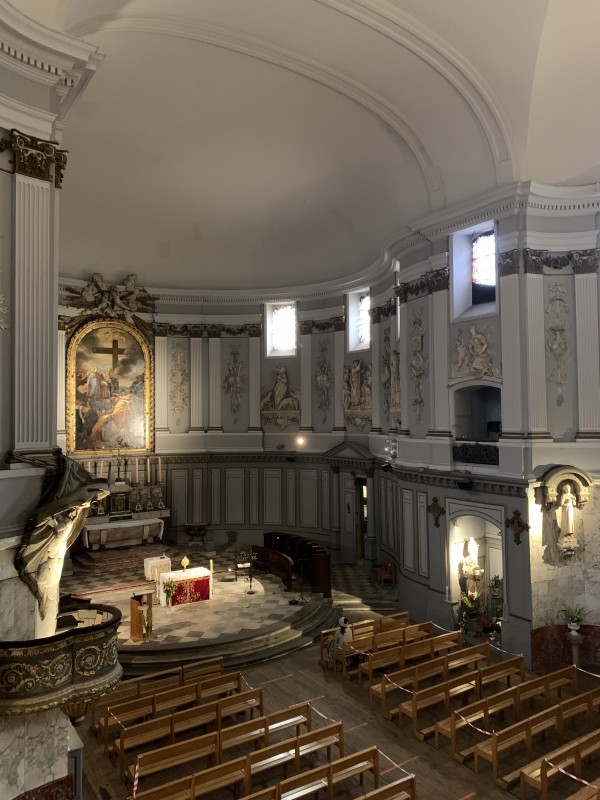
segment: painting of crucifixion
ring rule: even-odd
[[[67,355],[67,447],[70,454],[113,453],[132,451],[141,452],[152,450],[153,414],[153,364],[152,351],[142,334],[135,327],[123,322],[97,320],[84,325],[75,332],[69,344]]]

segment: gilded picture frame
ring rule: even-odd
[[[146,338],[133,326],[121,321],[97,319],[84,324],[75,331],[68,345],[66,363],[66,418],[67,452],[73,455],[140,453],[152,451],[154,442],[154,363],[153,352]]]

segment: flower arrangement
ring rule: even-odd
[[[163,590],[167,602],[167,606],[171,604],[171,600],[176,591],[176,585],[173,579],[170,578],[163,583]]]
[[[478,610],[479,604],[479,593],[475,592],[462,592],[461,595],[461,601],[464,606],[469,610],[474,611]]]

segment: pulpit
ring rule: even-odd
[[[148,631],[152,631],[152,614],[153,592],[133,594],[130,600],[130,639],[134,642],[138,642],[144,640],[144,615],[149,619]]]

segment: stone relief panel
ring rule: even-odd
[[[479,328],[475,324],[471,324],[466,339],[462,329],[457,330],[457,338],[454,343],[454,349],[456,353],[456,360],[452,362],[452,377],[475,377],[479,378],[486,377],[496,377],[501,373],[495,362],[495,355],[489,343],[494,330],[492,325],[485,325]]]
[[[568,370],[571,354],[568,339],[568,319],[567,288],[565,283],[554,282],[549,285],[547,295],[547,303],[545,312],[547,322],[545,347],[551,361],[551,366],[548,378],[555,392],[556,405],[561,406],[564,402],[564,391],[568,382]]]
[[[316,369],[314,375],[314,383],[317,399],[318,407],[322,414],[322,423],[326,424],[327,413],[331,406],[331,390],[333,383],[333,371],[327,342],[320,339],[319,344],[320,353],[316,363]]]
[[[231,412],[234,422],[237,423],[242,402],[242,399],[247,389],[247,380],[245,374],[246,365],[243,361],[240,352],[240,347],[237,343],[229,347],[229,356],[227,364],[227,372],[223,380],[223,390],[226,395],[229,395]]]
[[[189,410],[189,359],[187,347],[187,341],[175,340],[170,345],[169,370],[169,407],[174,419],[175,428],[187,427],[187,418]]]
[[[358,359],[354,359],[351,365],[344,365],[344,377],[342,389],[342,403],[346,425],[353,425],[362,430],[372,420],[372,369],[370,364],[364,364]]]
[[[122,286],[114,285],[108,285],[101,273],[94,273],[91,280],[81,289],[67,286],[67,304],[80,309],[83,315],[90,315],[104,317],[111,319],[122,319],[134,325],[133,314],[153,311],[155,306],[155,300],[145,289],[136,285],[138,275],[131,273],[125,278]]]
[[[413,313],[411,340],[411,352],[409,358],[409,365],[413,386],[413,396],[412,405],[415,410],[417,422],[420,423],[424,404],[423,393],[423,382],[427,375],[429,366],[429,359],[424,350],[424,338],[425,332],[423,326],[423,309],[420,305]]]
[[[401,421],[400,402],[400,356],[399,352],[391,347],[390,334],[390,326],[386,326],[383,335],[384,340],[382,362],[380,369],[380,375],[383,391],[383,410],[393,426],[399,426]]]
[[[274,424],[283,429],[291,425],[300,425],[300,392],[296,390],[290,390],[288,384],[288,375],[286,367],[278,366],[273,371],[273,381],[270,387],[263,387],[261,394],[261,415],[264,423]]]

